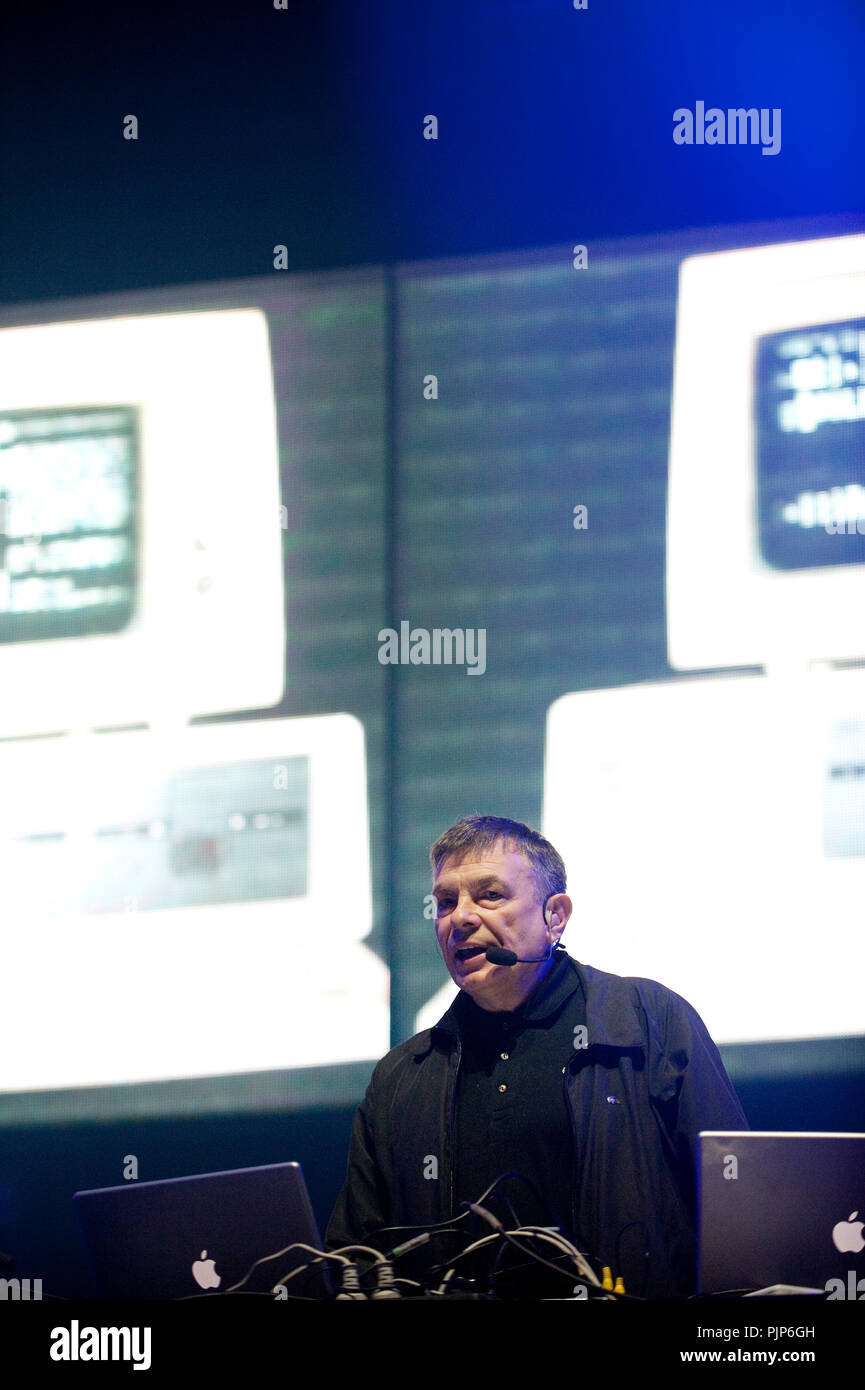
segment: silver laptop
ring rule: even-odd
[[[102,1297],[121,1299],[178,1299],[224,1293],[244,1279],[254,1262],[298,1241],[321,1250],[321,1241],[299,1163],[291,1162],[150,1182],[131,1181],[122,1186],[78,1192],[73,1197]],[[291,1275],[314,1256],[295,1250],[258,1266],[243,1285],[244,1291],[264,1293],[283,1281],[288,1296],[327,1297],[331,1288],[323,1262]]]
[[[702,1294],[786,1285],[815,1290],[836,1299],[865,1296],[865,1135],[859,1133],[745,1132],[702,1132],[699,1136],[698,1196],[698,1289]]]

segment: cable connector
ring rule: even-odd
[[[346,1262],[343,1267],[342,1274],[342,1282],[340,1290],[336,1296],[336,1300],[361,1300],[366,1301],[367,1296],[360,1288],[358,1271],[355,1265],[350,1262]]]
[[[423,1233],[393,1248],[390,1254],[390,1259],[393,1261],[400,1258],[409,1252],[428,1243],[431,1238],[429,1231]]]
[[[505,1229],[503,1223],[485,1208],[478,1203],[470,1202],[466,1202],[462,1204],[483,1220],[497,1233],[503,1233]]]
[[[401,1295],[395,1286],[393,1265],[387,1259],[377,1263],[376,1270],[378,1280],[376,1289],[370,1296],[371,1300],[388,1299],[399,1299]]]

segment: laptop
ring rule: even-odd
[[[156,1181],[127,1183],[122,1186],[76,1192],[73,1197],[102,1297],[116,1299],[177,1299],[211,1296],[227,1292],[245,1278],[254,1262],[298,1241],[319,1249],[323,1248],[299,1162],[291,1162]],[[332,1294],[325,1264],[315,1264],[287,1279],[290,1272],[315,1258],[309,1252],[293,1250],[256,1268],[243,1285],[243,1292],[267,1293],[282,1282],[289,1297],[327,1298]]]
[[[818,1292],[826,1298],[865,1298],[865,1137],[862,1133],[748,1132],[702,1132],[699,1136],[698,1196],[698,1289],[701,1294],[764,1289],[778,1284]]]

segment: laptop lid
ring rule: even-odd
[[[852,1133],[752,1132],[702,1132],[699,1136],[698,1203],[699,1212],[698,1287],[701,1294],[785,1284],[823,1290],[836,1297],[859,1297],[848,1292],[863,1280],[859,1293],[865,1295],[865,1135]]]
[[[121,1299],[179,1299],[225,1292],[244,1279],[254,1262],[299,1241],[321,1250],[321,1241],[300,1165],[292,1162],[77,1192],[73,1196],[102,1297]],[[285,1281],[288,1296],[325,1297],[331,1293],[325,1265],[316,1265],[285,1280],[290,1272],[314,1258],[309,1252],[293,1250],[256,1268],[243,1285],[243,1290],[262,1293]]]

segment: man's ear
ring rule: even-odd
[[[571,900],[566,893],[554,894],[547,899],[545,917],[546,924],[552,932],[556,933],[556,941],[562,935],[573,909]]]

